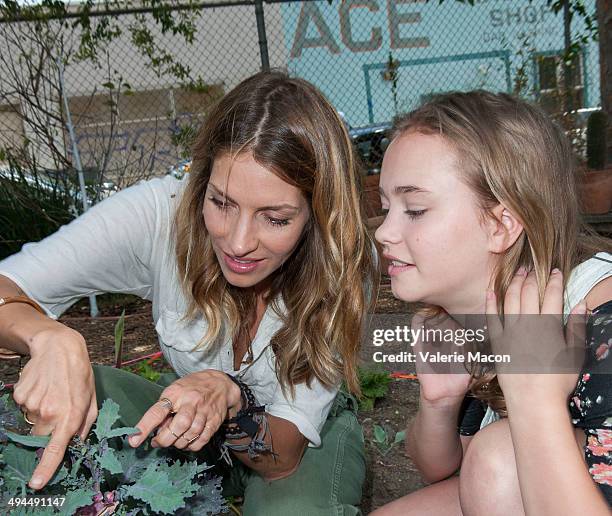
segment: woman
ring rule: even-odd
[[[564,134],[537,108],[507,95],[479,91],[442,95],[396,122],[394,136],[384,158],[381,177],[381,201],[388,214],[375,234],[388,260],[394,296],[407,301],[428,303],[428,311],[413,320],[413,328],[436,325],[434,315],[447,316],[446,327],[473,330],[488,323],[493,351],[512,351],[514,359],[533,353],[546,360],[545,343],[552,358],[565,349],[559,321],[539,332],[539,324],[551,322],[545,314],[559,314],[610,313],[612,306],[612,243],[607,239],[580,234],[578,191],[573,155]],[[420,382],[420,406],[415,420],[408,431],[407,450],[430,486],[380,508],[375,515],[481,515],[608,514],[612,498],[612,436],[607,428],[612,416],[609,375],[590,375],[604,366],[598,342],[612,343],[612,324],[588,327],[587,362],[582,374],[544,374],[541,369],[525,372],[535,362],[490,371],[475,362],[450,374],[430,374],[424,363],[416,364]],[[505,328],[501,331],[497,311],[505,315]],[[533,324],[538,331],[524,329],[525,324]],[[425,341],[415,346],[425,350]]]
[[[219,444],[233,465],[225,494],[245,494],[244,514],[304,514],[357,513],[364,473],[363,438],[348,397],[337,392],[342,378],[353,393],[359,393],[356,369],[361,324],[369,288],[375,284],[374,247],[364,225],[358,190],[358,167],[348,134],[335,110],[310,83],[278,73],[262,73],[245,80],[225,96],[210,113],[195,143],[192,170],[187,180],[154,179],[116,194],[41,243],[25,245],[22,251],[0,263],[1,297],[23,296],[0,309],[0,335],[9,348],[32,356],[14,389],[14,398],[33,423],[32,434],[52,434],[52,439],[29,485],[36,489],[45,485],[58,465],[72,434],[86,435],[96,417],[97,405],[108,396],[119,402],[124,424],[136,425],[142,432],[129,440],[136,447],[157,428],[152,445],[199,451],[222,429],[228,437]],[[89,365],[86,344],[81,336],[54,320],[79,297],[102,292],[127,292],[151,300],[161,348],[179,378],[164,389],[125,372]],[[49,317],[45,317],[27,304],[34,299]]]

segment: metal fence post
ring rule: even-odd
[[[76,139],[75,132],[65,87],[63,64],[61,59],[58,55],[56,62],[58,68],[61,91],[62,98],[66,114],[66,119],[65,123],[68,130],[69,136],[72,146],[74,163],[77,170],[83,209],[83,214],[89,209],[87,194],[80,154]],[[90,309],[90,317],[97,317],[99,313],[95,294],[89,295]]]
[[[255,0],[255,11],[256,17],[260,51],[261,65],[262,71],[269,71],[270,69],[265,23],[263,0]]]

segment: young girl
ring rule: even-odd
[[[48,483],[74,433],[84,438],[96,417],[98,407],[107,396],[119,402],[123,425],[137,426],[142,433],[129,439],[137,447],[156,429],[153,445],[199,451],[215,436],[233,464],[223,495],[245,495],[244,515],[329,514],[357,514],[365,472],[362,431],[352,410],[354,399],[338,392],[342,378],[354,393],[359,390],[356,372],[361,323],[372,287],[377,281],[372,240],[365,229],[358,191],[359,170],[348,133],[333,107],[311,84],[279,73],[261,73],[239,84],[210,112],[195,145],[192,170],[187,180],[155,179],[127,189],[109,198],[57,233],[0,263],[0,343],[31,357],[15,387],[14,399],[21,407],[35,435],[53,434],[29,485],[37,490]],[[175,381],[164,389],[130,373],[98,366],[92,371],[83,337],[54,320],[80,297],[103,292],[128,292],[152,301],[154,322],[164,356],[176,372]]]
[[[467,317],[487,314],[492,324],[498,311],[509,317],[525,314],[591,313],[600,315],[612,312],[612,242],[582,232],[575,167],[571,149],[564,135],[539,109],[507,95],[477,92],[445,94],[396,121],[394,135],[383,161],[380,188],[383,207],[389,211],[375,234],[388,260],[394,296],[406,301],[428,303],[428,313],[449,314],[458,325]],[[420,406],[407,438],[407,449],[429,486],[376,510],[375,515],[545,515],[608,514],[612,500],[612,376],[594,372],[611,372],[607,349],[612,346],[612,325],[609,316],[594,318],[587,328],[587,358],[582,374],[480,374],[423,374],[423,365],[417,365],[420,383]],[[537,349],[545,337],[556,338],[558,349],[564,347],[560,324],[550,333],[513,340],[510,346]],[[427,324],[428,316],[414,316],[413,325]],[[491,339],[494,350],[507,336]]]

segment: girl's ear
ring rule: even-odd
[[[499,204],[491,211],[492,215],[489,219],[488,223],[489,235],[489,251],[496,253],[503,253],[515,243],[523,231],[523,226],[519,219],[503,205]]]

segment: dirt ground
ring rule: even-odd
[[[398,445],[384,455],[373,442],[373,428],[375,424],[381,425],[391,434],[405,429],[408,421],[414,416],[418,402],[418,382],[408,379],[398,379],[391,382],[386,397],[378,401],[372,411],[359,413],[359,418],[363,426],[366,443],[367,474],[362,501],[364,515],[386,503],[424,486],[413,464],[405,454],[403,444]],[[127,361],[159,351],[157,338],[152,321],[150,303],[138,299],[113,297],[109,300],[100,298],[100,316],[94,319],[89,316],[89,305],[84,299],[76,304],[61,317],[60,321],[80,332],[85,338],[88,344],[91,361],[98,364],[114,364],[114,327],[122,310],[126,309],[123,360]],[[371,328],[385,327],[410,320],[406,316],[416,308],[393,299],[388,282],[382,284],[373,318],[362,342],[362,362],[367,366],[372,364],[372,353],[380,349],[371,343]],[[7,383],[16,382],[18,370],[17,360],[11,361],[0,361],[0,379]],[[400,370],[410,372],[407,368],[385,367],[389,371]]]

